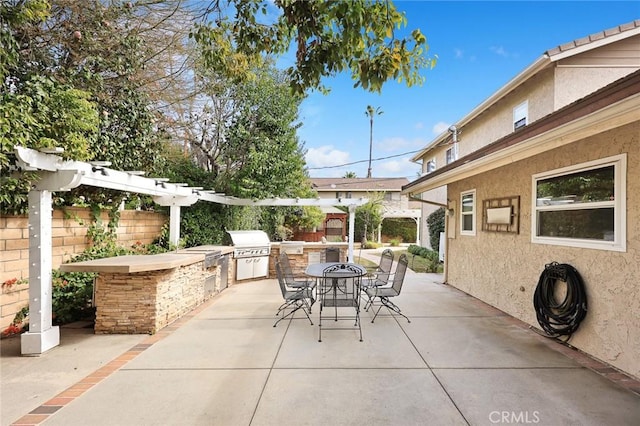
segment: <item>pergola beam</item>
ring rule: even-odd
[[[349,211],[349,236],[348,259],[353,260],[353,248],[355,208],[368,202],[366,198],[350,199],[283,199],[277,198],[258,200],[251,200],[227,196],[210,191],[201,191],[201,187],[188,187],[181,183],[169,183],[167,178],[150,178],[141,176],[139,172],[126,172],[110,169],[103,163],[89,163],[64,159],[55,154],[63,152],[59,149],[42,152],[16,145],[17,166],[22,170],[38,172],[40,178],[29,193],[29,322],[30,330],[21,336],[21,350],[23,355],[39,355],[59,344],[59,327],[52,327],[52,240],[51,236],[52,216],[52,192],[68,191],[81,185],[85,185],[153,196],[157,204],[170,207],[170,242],[176,245],[179,241],[180,207],[192,205],[200,200],[222,204],[240,206],[347,206]]]

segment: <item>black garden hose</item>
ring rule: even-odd
[[[577,270],[572,265],[553,262],[546,265],[539,279],[534,295],[534,305],[538,322],[546,333],[551,337],[557,338],[561,336],[567,336],[568,341],[586,315],[587,309],[587,299],[583,281]],[[555,297],[556,284],[558,280],[566,282],[566,294],[563,301],[557,301]]]

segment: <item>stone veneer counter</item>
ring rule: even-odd
[[[213,250],[213,246],[197,250],[173,252],[151,255],[130,255],[72,263],[61,265],[60,270],[67,272],[98,272],[94,285],[96,317],[94,330],[96,334],[153,334],[191,311],[226,287],[226,283],[222,286],[219,278],[224,275],[219,264],[205,264],[205,254]],[[228,249],[219,246],[219,253],[228,257]]]
[[[64,272],[97,272],[126,273],[140,272],[170,269],[203,261],[204,257],[204,253],[192,253],[185,252],[181,253],[166,253],[151,255],[128,255],[64,264],[60,266],[60,270]]]

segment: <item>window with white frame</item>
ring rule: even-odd
[[[427,162],[426,167],[426,173],[431,173],[436,170],[436,160],[437,159],[433,158]]]
[[[446,164],[449,164],[457,160],[458,156],[458,143],[454,143],[446,152]]]
[[[527,125],[528,123],[528,100],[516,106],[513,110],[513,115],[514,131],[518,129]]]
[[[586,163],[534,175],[533,182],[532,242],[539,243],[618,251],[626,251],[626,153]]]
[[[460,231],[461,235],[476,235],[475,224],[476,210],[475,205],[476,191],[475,190],[466,191],[461,193],[460,210]]]

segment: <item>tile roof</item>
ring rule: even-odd
[[[620,34],[624,32],[640,28],[640,20],[634,20],[634,21],[595,33],[569,42],[551,49],[546,52],[550,57],[567,51],[573,49]]]
[[[409,184],[408,178],[311,178],[312,188],[320,192],[327,191],[400,191],[403,185]]]

